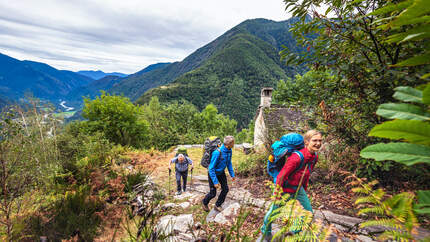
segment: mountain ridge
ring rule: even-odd
[[[106,73],[100,70],[95,71],[93,70],[80,70],[82,71],[78,71],[75,73],[89,77],[95,80],[98,80],[107,76],[112,76],[125,77],[129,75],[127,74],[116,72]]]
[[[261,87],[275,87],[277,82],[281,79],[286,79],[304,71],[301,66],[286,66],[280,61],[279,51],[285,46],[294,52],[300,53],[303,49],[298,47],[289,29],[299,19],[295,18],[279,22],[260,18],[251,20],[246,20],[229,30],[206,45],[198,49],[181,62],[197,59],[198,62],[185,64],[195,67],[170,81],[158,82],[159,86],[144,90],[143,95],[136,99],[136,103],[141,104],[147,103],[153,96],[157,96],[161,102],[173,102],[183,100],[190,102],[202,110],[206,104],[213,103],[223,113],[238,121],[239,129],[247,126],[259,104],[260,93]],[[144,84],[140,91],[149,86]],[[143,77],[142,84],[146,81]]]
[[[93,79],[80,75],[70,71],[62,70],[58,70],[53,67],[43,63],[25,60],[21,61],[12,57],[0,53],[0,94],[12,100],[17,100],[22,97],[27,93],[32,93],[35,97],[50,100],[56,100],[62,96],[64,96],[73,89],[86,84],[90,83]]]

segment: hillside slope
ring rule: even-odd
[[[212,42],[193,53],[190,57],[200,54],[199,63],[194,69],[179,76],[171,82],[158,83],[159,87],[149,90],[136,101],[141,104],[148,102],[152,96],[158,96],[160,100],[166,102],[177,101],[183,99],[189,101],[201,109],[207,104],[212,103],[218,107],[219,111],[237,120],[240,128],[246,126],[251,119],[259,103],[260,91],[262,87],[274,87],[279,79],[285,79],[303,71],[301,67],[291,67],[283,65],[278,54],[283,44],[295,52],[302,51],[297,47],[292,35],[287,31],[297,19],[292,19],[280,22],[263,19],[246,20],[230,30]],[[210,50],[203,58],[201,49]]]
[[[106,76],[100,79],[96,80],[95,80],[87,85],[77,88],[73,90],[69,93],[65,99],[69,102],[69,105],[76,107],[81,105],[83,100],[83,97],[88,97],[92,99],[101,94],[99,93],[104,90],[108,90],[121,81],[122,78],[118,76]]]
[[[12,100],[17,100],[22,97],[27,93],[31,93],[36,97],[51,100],[56,100],[66,95],[73,89],[90,83],[93,79],[80,75],[70,71],[66,71],[58,70],[46,64],[32,61],[21,61],[13,58],[6,55],[0,54],[0,95],[4,95]]]
[[[269,44],[246,32],[242,32],[231,36],[225,44],[225,46],[208,59],[203,65],[183,75],[167,86],[163,86],[152,89],[143,95],[137,102],[141,104],[148,102],[152,96],[158,96],[160,101],[169,102],[184,99],[196,105],[199,109],[203,109],[207,104],[212,103],[218,107],[220,112],[228,115],[238,121],[240,127],[246,126],[251,119],[259,102],[259,95],[261,87],[266,86],[274,86],[278,80],[287,78],[286,72],[281,66],[276,49]]]

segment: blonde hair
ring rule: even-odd
[[[305,144],[308,143],[309,143],[309,142],[313,136],[318,135],[318,134],[322,136],[321,132],[320,132],[316,130],[310,130],[306,132],[303,137],[304,139]]]

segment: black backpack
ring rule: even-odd
[[[220,138],[213,136],[208,138],[207,138],[204,143],[204,146],[203,155],[200,163],[203,167],[208,168],[209,165],[211,160],[212,153],[221,146],[221,142]]]

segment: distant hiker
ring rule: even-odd
[[[188,172],[188,166],[191,165],[191,171],[193,168],[193,163],[191,159],[187,156],[183,154],[177,154],[179,155],[175,157],[170,161],[169,166],[169,172],[171,169],[171,164],[175,162],[175,171],[177,187],[177,191],[176,195],[178,195],[182,194],[182,189],[185,193],[186,189],[186,187]],[[181,176],[183,181],[183,186],[181,190],[181,187]]]
[[[298,193],[296,198],[300,203],[304,209],[313,212],[310,201],[306,193],[308,183],[310,175],[318,160],[318,156],[317,152],[320,148],[322,144],[322,136],[320,132],[315,130],[309,130],[304,136],[305,147],[299,151],[295,151],[292,155],[288,157],[284,165],[276,179],[276,186],[282,187],[283,193],[289,193],[293,199],[293,197],[298,189]],[[264,241],[270,241],[272,237],[271,230],[271,224],[268,219],[275,215],[274,210],[278,208],[278,205],[272,204],[264,219],[264,223],[261,229],[264,237]],[[293,233],[297,233],[301,231],[290,231]],[[302,180],[301,186],[299,187],[300,180]]]
[[[235,180],[235,177],[231,159],[232,155],[232,149],[234,146],[234,136],[226,136],[222,146],[213,151],[208,169],[208,176],[210,191],[205,197],[202,201],[202,206],[205,211],[209,211],[208,205],[211,199],[213,199],[216,195],[216,189],[221,187],[221,191],[215,204],[214,209],[220,212],[222,209],[221,207],[224,202],[226,197],[229,190],[227,182],[227,178],[225,172],[226,166],[233,181]]]

